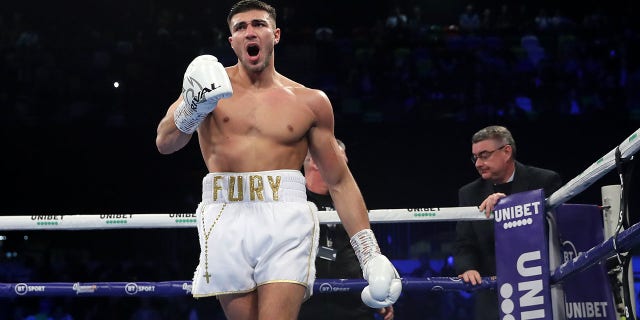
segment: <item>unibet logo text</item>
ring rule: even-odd
[[[510,207],[503,208],[495,211],[495,222],[507,221],[515,219],[519,219],[533,215],[541,213],[540,207],[541,203],[539,202],[534,202],[521,205],[517,205]]]
[[[529,319],[540,319],[545,317],[544,298],[542,294],[543,284],[542,276],[541,255],[541,251],[534,251],[521,254],[517,259],[516,266],[519,275],[523,277],[530,278],[530,280],[516,283],[518,291],[522,293],[520,297],[516,300],[520,308],[520,316],[515,316],[516,319],[526,320]],[[513,313],[515,304],[513,294],[513,286],[509,283],[504,283],[499,289],[501,297],[504,299],[500,306],[502,311],[505,315],[503,319],[514,318]]]

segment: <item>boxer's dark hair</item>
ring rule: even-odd
[[[234,15],[252,10],[259,10],[266,11],[271,19],[274,25],[273,26],[275,29],[276,18],[277,14],[276,13],[276,9],[270,5],[262,1],[256,0],[241,0],[233,5],[231,8],[227,18],[227,23],[229,24],[231,20]]]

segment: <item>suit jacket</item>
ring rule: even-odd
[[[483,277],[496,275],[494,224],[493,220],[483,220],[481,221],[457,221],[456,226],[456,233],[454,263],[457,274],[461,274],[467,270],[474,269]],[[511,188],[511,193],[515,193],[539,189],[544,189],[545,198],[549,196],[563,185],[559,174],[551,170],[528,166],[516,161],[514,177]],[[479,178],[459,188],[458,192],[459,206],[478,206],[491,194],[495,192],[492,182]],[[476,300],[476,314],[475,319],[498,319],[497,295],[492,291],[486,291],[479,291]]]
[[[341,278],[354,279],[363,277],[360,265],[354,250],[350,243],[350,238],[342,224],[329,225],[321,224],[319,242],[320,246],[328,246],[328,238],[333,243],[329,246],[336,250],[337,255],[334,262],[317,257],[315,261],[317,278]],[[335,319],[364,320],[375,319],[376,309],[370,308],[363,303],[359,294],[315,294],[303,303],[299,313],[298,320]],[[319,210],[335,210],[331,196],[327,194],[317,194],[307,189],[307,200],[316,204]]]

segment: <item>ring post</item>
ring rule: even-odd
[[[621,185],[607,185],[602,187],[601,188],[601,192],[603,212],[604,222],[604,238],[610,238],[615,235],[621,209],[620,204],[622,189]],[[623,270],[615,271],[615,281],[621,285],[616,294],[623,298],[624,292],[622,285],[625,277],[624,278]],[[629,282],[628,285],[630,288],[634,288],[633,262],[629,260],[629,266],[627,269]],[[618,312],[618,308],[624,308],[622,301],[616,310],[619,319],[625,315]],[[632,299],[632,310],[636,310],[636,299]],[[621,230],[625,230],[623,226]]]

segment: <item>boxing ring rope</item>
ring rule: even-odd
[[[195,214],[118,214],[96,215],[54,215],[8,216],[0,217],[0,230],[59,230],[192,227],[196,227]],[[0,297],[31,296],[78,296],[82,295],[107,296],[170,296],[191,294],[191,281],[167,281],[165,282],[144,282],[48,283],[0,283]],[[614,167],[620,155],[625,158],[632,156],[640,149],[640,128],[620,144],[546,199],[548,210],[567,201],[591,185]],[[560,282],[575,273],[579,272],[612,255],[615,251],[614,241],[618,252],[627,251],[640,243],[640,224],[635,224],[629,228],[620,232],[615,239],[611,238],[571,260],[567,261],[551,272],[550,279],[551,284]],[[430,208],[370,210],[369,215],[371,223],[428,222],[470,220],[481,220],[488,219],[475,207],[460,207],[456,208]],[[451,291],[461,290],[470,291],[496,288],[496,282],[494,278],[485,277],[480,285],[472,286],[456,278],[431,277],[429,278],[403,278],[403,289],[409,291],[418,290]],[[316,279],[314,291],[320,293],[342,292],[363,289],[367,281],[359,279]],[[319,219],[321,223],[340,223],[336,211],[319,211]]]
[[[0,283],[0,297],[33,296],[89,296],[93,297],[152,296],[156,297],[191,296],[192,281],[164,281],[162,282],[101,282],[87,283],[75,282],[15,283]],[[457,278],[437,277],[428,277],[424,278],[402,278],[403,291],[474,291],[495,288],[497,280],[487,277],[482,279],[480,284],[473,286],[464,282]],[[363,279],[316,279],[314,286],[314,293],[326,294],[342,292],[360,292],[368,283]]]
[[[551,272],[550,280],[552,284],[558,283],[565,279],[571,275],[584,270],[596,263],[611,256],[615,255],[616,248],[621,252],[625,252],[640,244],[640,223],[636,223],[626,230],[620,232],[616,240],[616,247],[614,247],[614,237],[610,238],[573,259],[567,261]]]
[[[614,168],[616,164],[616,152],[619,151],[622,157],[625,158],[632,156],[640,149],[640,128],[633,133],[618,146],[600,158],[585,170],[552,194],[547,200],[547,210],[551,209],[567,201],[586,189],[603,176]]]
[[[176,214],[111,214],[89,215],[43,215],[21,216],[0,216],[0,231],[31,230],[78,230],[101,229],[148,228],[176,228],[197,227],[195,213],[180,213]],[[455,207],[453,208],[419,208],[397,209],[381,209],[368,211],[371,223],[427,222],[470,220],[486,220],[484,213],[480,212],[477,207]],[[320,223],[327,224],[340,222],[336,211],[318,211],[318,216]]]

